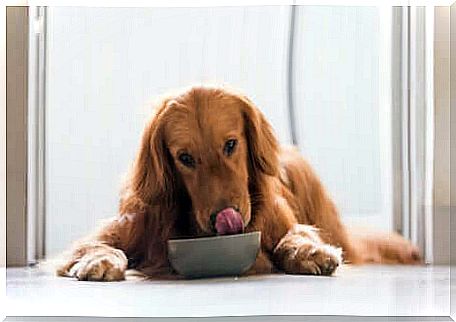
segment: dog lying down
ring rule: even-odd
[[[261,231],[261,248],[255,262],[247,274],[279,272],[299,274],[331,275],[343,261],[355,264],[370,263],[409,264],[422,263],[418,249],[399,235],[350,230],[344,226],[333,202],[310,166],[295,149],[280,147],[270,125],[258,108],[247,97],[232,90],[214,87],[192,87],[162,99],[145,127],[137,154],[121,192],[119,214],[93,235],[77,243],[64,263],[57,270],[57,275],[75,277],[81,280],[111,281],[124,279],[126,268],[134,268],[151,277],[165,276],[174,273],[169,264],[167,253],[167,241],[172,238]]]

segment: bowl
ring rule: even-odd
[[[246,272],[254,264],[260,248],[261,233],[257,231],[253,232],[231,235],[185,239],[174,239],[168,240],[168,257],[171,265],[177,273],[187,278],[197,278],[223,276],[237,276]]]

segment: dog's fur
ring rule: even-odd
[[[238,208],[245,224],[245,231],[262,231],[261,252],[249,273],[264,273],[279,271],[295,274],[331,275],[342,261],[354,263],[417,263],[421,261],[418,250],[402,237],[392,234],[348,233],[340,218],[335,206],[310,166],[294,149],[285,149],[280,147],[269,123],[250,100],[234,91],[215,87],[193,87],[163,99],[145,128],[138,153],[121,195],[119,214],[94,235],[77,244],[70,257],[56,272],[62,276],[74,276],[81,280],[120,280],[124,278],[126,269],[132,267],[154,277],[172,273],[167,258],[166,240],[175,237],[212,235],[210,214],[227,207]],[[233,153],[228,156],[224,148],[228,139],[238,140]],[[184,152],[193,157],[194,164],[188,167],[178,157]]]

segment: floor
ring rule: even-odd
[[[80,282],[73,279],[57,277],[38,268],[7,268],[7,285],[6,316],[72,316],[165,317],[185,317],[263,315],[351,315],[374,316],[448,316],[450,309],[450,268],[446,266],[349,266],[345,265],[338,270],[336,275],[332,277],[273,275],[246,277],[172,281],[142,281],[134,279],[121,282],[104,283],[90,282]]]

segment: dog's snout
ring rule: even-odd
[[[224,202],[222,206],[220,207],[215,208],[210,214],[210,218],[211,230],[212,228],[213,232],[216,232],[215,227],[216,218],[219,213],[226,209],[234,209],[234,211],[239,212],[240,212],[240,210],[239,206],[235,205],[228,205],[228,204]]]
[[[244,229],[244,221],[242,216],[239,211],[234,208],[236,207],[228,207],[223,209],[222,209],[211,214],[210,219],[211,223],[211,227],[214,232],[219,235],[223,235],[232,234],[242,233]]]

